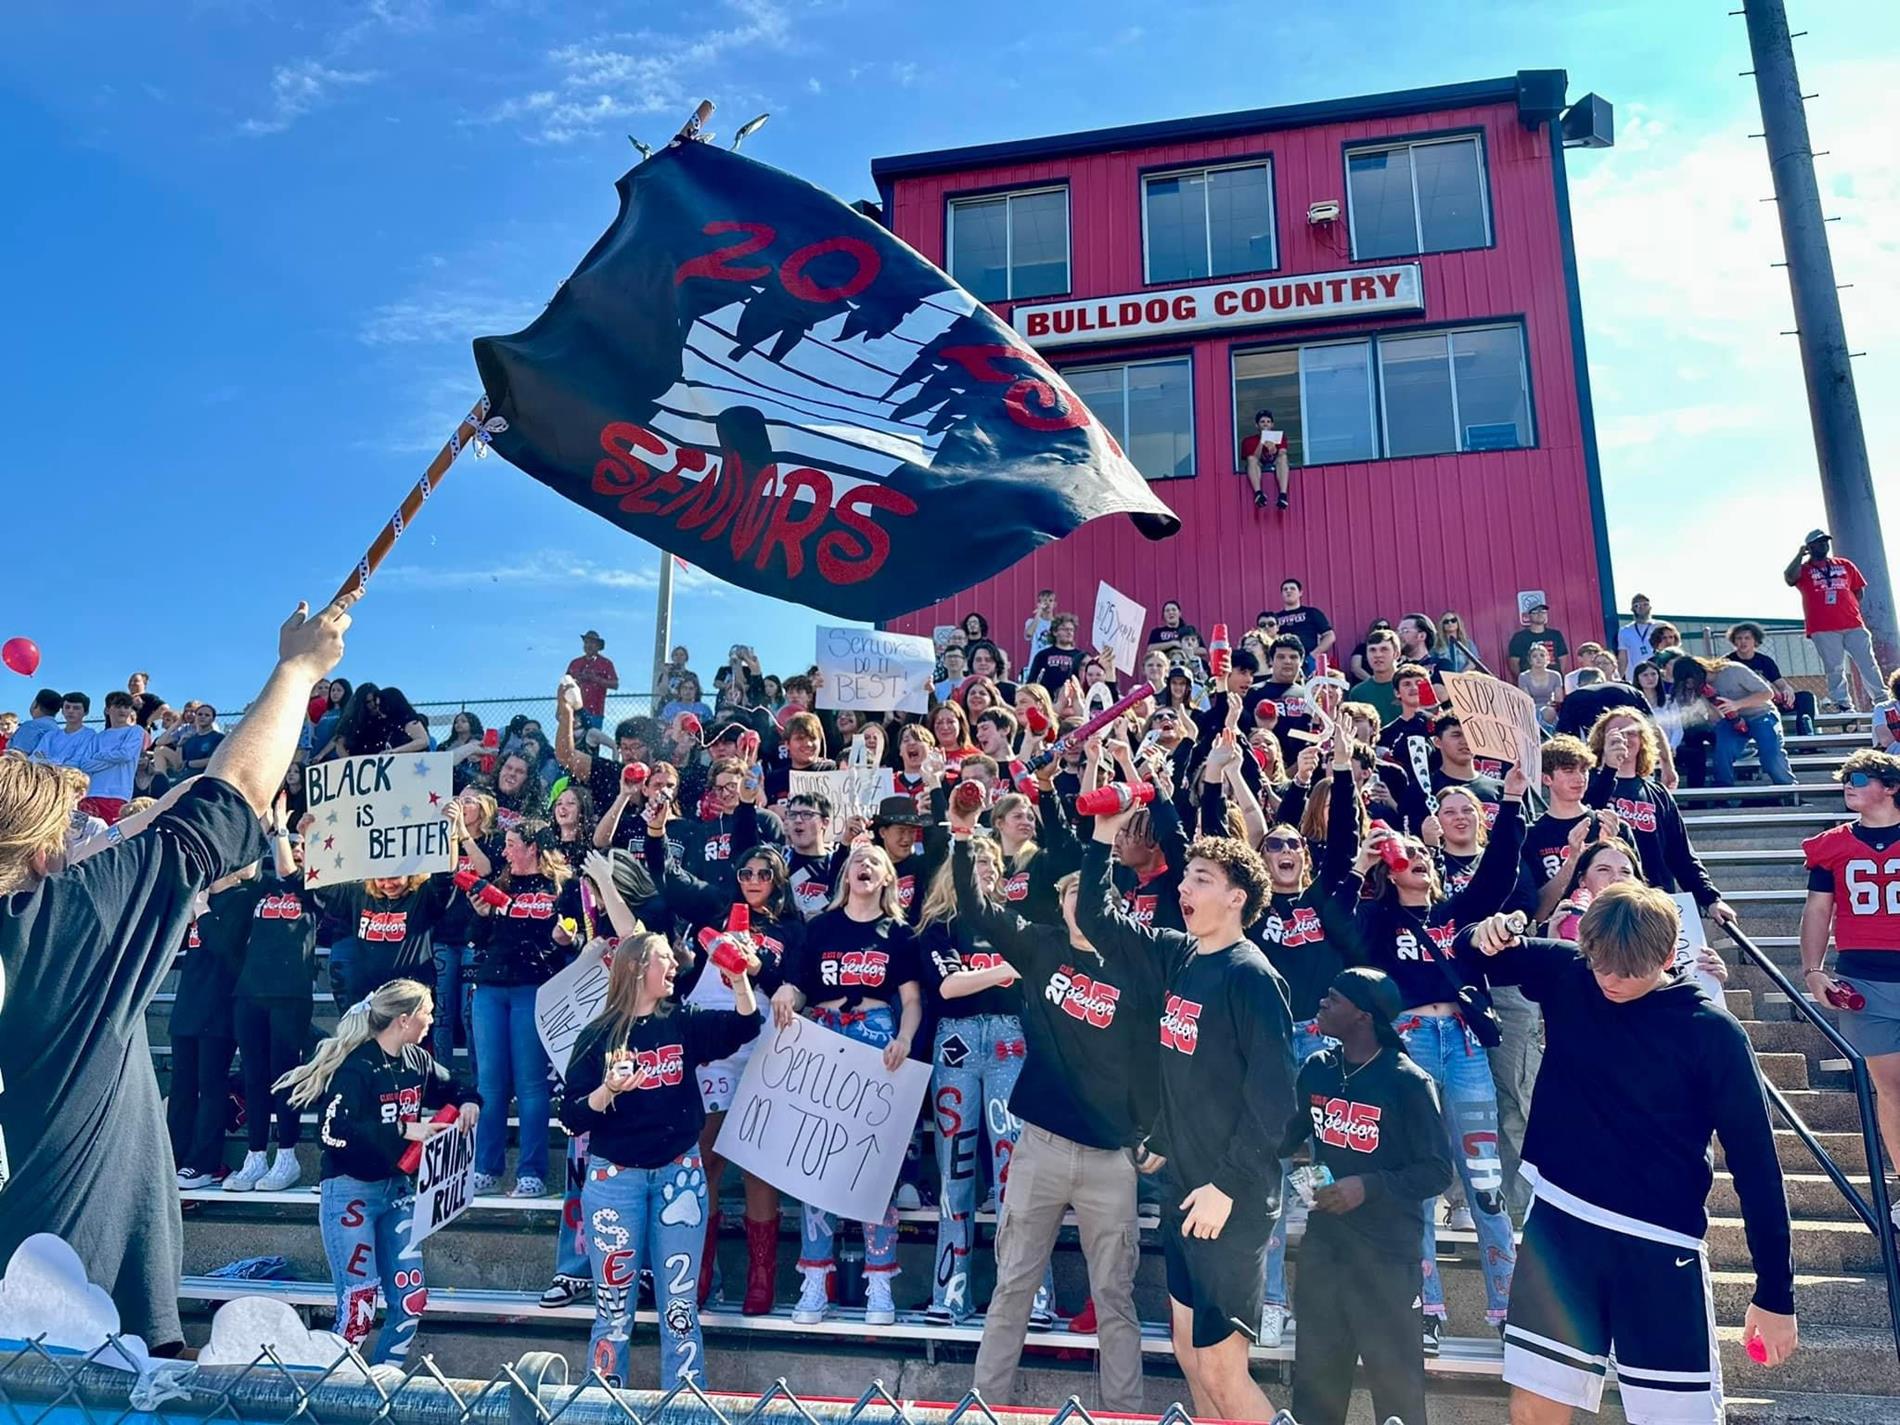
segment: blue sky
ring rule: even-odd
[[[0,638],[24,633],[42,643],[46,681],[101,692],[142,666],[166,696],[240,701],[256,688],[284,610],[327,597],[478,390],[468,341],[525,324],[614,213],[613,181],[635,159],[625,134],[660,142],[703,95],[720,101],[719,133],[762,110],[774,116],[747,151],[852,198],[873,196],[868,162],[879,154],[1559,67],[1617,104],[1618,146],[1572,156],[1573,197],[1619,592],[1645,588],[1665,610],[1791,613],[1777,572],[1801,532],[1821,519],[1800,373],[1773,222],[1742,28],[1719,4],[1415,2],[1261,6],[1233,0],[908,3],[880,0],[714,0],[697,7],[525,0],[126,0],[20,9],[0,50],[0,132],[7,135],[5,271],[8,557],[0,588]],[[646,668],[657,553],[569,505],[499,460],[461,461],[362,606],[345,671],[431,698],[550,690],[585,627],[601,628],[624,674]],[[1900,165],[1883,118],[1900,83],[1900,14],[1881,0],[1790,0],[1817,146],[1851,338],[1876,468],[1900,436],[1900,371],[1888,335],[1900,322]],[[674,632],[706,667],[737,637],[783,668],[807,661],[814,615],[690,575],[680,584]],[[22,682],[0,671],[0,708],[24,705]],[[1257,44],[1272,63],[1232,63]]]

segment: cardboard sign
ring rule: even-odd
[[[881,1049],[849,1039],[802,1016],[784,1030],[767,1029],[748,1063],[717,1140],[716,1152],[801,1201],[852,1221],[879,1221],[887,1208],[930,1080],[929,1065],[907,1059],[894,1075],[884,1068]]]
[[[453,870],[449,826],[443,813],[453,794],[450,759],[431,753],[376,754],[317,763],[305,769],[308,808],[315,820],[306,849],[305,886],[317,887],[381,877],[400,877]]]
[[[1706,928],[1692,893],[1678,892],[1672,896],[1678,908],[1681,924],[1675,952],[1674,968],[1685,972],[1701,987],[1716,1006],[1726,1008],[1725,985],[1713,975],[1697,967],[1699,951],[1708,948]]]
[[[834,844],[845,840],[847,820],[854,815],[868,818],[875,813],[879,801],[894,794],[894,774],[891,768],[848,766],[836,770],[820,771],[792,770],[789,775],[789,794],[821,793],[829,800],[832,810],[830,825],[831,838]]]
[[[824,685],[819,689],[818,705],[825,708],[888,712],[893,711],[926,712],[932,685],[937,652],[931,639],[870,629],[820,626],[816,630],[816,663]]]
[[[583,954],[538,987],[535,999],[536,1029],[552,1066],[564,1078],[573,1046],[585,1026],[598,1014],[606,995],[611,951],[592,957]]]
[[[1453,709],[1460,719],[1472,754],[1518,765],[1533,780],[1539,772],[1541,739],[1535,701],[1523,690],[1481,673],[1443,673],[1443,682]]]
[[[453,1221],[468,1209],[472,1200],[472,1176],[474,1165],[474,1134],[456,1125],[438,1133],[422,1144],[409,1241],[412,1250],[433,1233]]]
[[[1126,674],[1139,668],[1139,654],[1146,609],[1103,582],[1099,584],[1092,628],[1092,645],[1097,651],[1112,650],[1116,671]]]

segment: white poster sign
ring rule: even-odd
[[[830,802],[832,813],[830,824],[831,838],[834,844],[844,841],[847,821],[854,816],[868,818],[875,813],[879,801],[894,794],[894,774],[891,768],[857,766],[847,766],[835,770],[821,771],[791,770],[788,794],[820,793]]]
[[[564,1077],[574,1043],[587,1024],[596,1017],[606,996],[611,950],[592,956],[583,954],[536,989],[535,1014],[537,1031],[552,1066]]]
[[[1545,590],[1517,590],[1516,600],[1519,623],[1528,627],[1530,610],[1540,604],[1548,607],[1548,596]]]
[[[852,1221],[880,1221],[887,1207],[930,1079],[929,1065],[907,1059],[894,1075],[884,1068],[881,1049],[857,1042],[802,1017],[783,1030],[769,1029],[760,1039],[742,1077],[716,1144],[717,1153],[799,1200]]]
[[[1114,589],[1105,582],[1099,584],[1092,628],[1092,645],[1098,652],[1112,648],[1117,673],[1129,676],[1139,668],[1139,653],[1146,614],[1145,608]]]
[[[818,697],[820,707],[884,712],[901,711],[921,713],[927,710],[937,652],[930,638],[857,628],[820,626],[816,630],[815,661],[823,681]]]
[[[1534,700],[1521,689],[1481,673],[1445,673],[1442,678],[1449,700],[1460,721],[1474,757],[1516,764],[1535,782],[1540,766],[1541,735]]]
[[[424,1141],[418,1167],[410,1236],[411,1249],[466,1211],[472,1200],[472,1176],[474,1164],[474,1132],[454,1125]]]
[[[306,886],[317,887],[381,877],[399,877],[453,870],[449,831],[444,812],[453,792],[450,761],[431,752],[360,756],[317,763],[305,769],[308,808],[315,821],[305,850]]]
[[[1708,971],[1697,968],[1699,951],[1708,948],[1705,925],[1692,893],[1679,892],[1672,894],[1679,911],[1681,926],[1676,945],[1674,968],[1688,973],[1718,1007],[1725,1007],[1725,985]]]

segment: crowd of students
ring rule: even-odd
[[[1234,641],[1166,605],[1137,671],[1077,646],[1078,622],[1045,594],[1023,626],[1025,676],[974,612],[945,646],[931,710],[916,716],[829,711],[813,674],[768,679],[743,645],[704,683],[678,648],[653,692],[658,713],[604,726],[605,696],[619,681],[593,630],[551,700],[552,738],[529,717],[491,735],[463,712],[438,741],[455,765],[452,873],[303,888],[300,765],[332,756],[438,746],[429,722],[394,688],[319,680],[283,788],[259,820],[270,850],[210,882],[189,925],[172,1020],[171,1136],[181,1189],[293,1187],[302,1110],[318,1114],[320,1213],[342,1334],[367,1345],[380,1296],[387,1315],[372,1358],[402,1359],[427,1301],[423,1261],[407,1244],[407,1150],[446,1104],[475,1132],[475,1191],[507,1180],[509,1106],[519,1123],[511,1196],[567,1195],[544,1306],[592,1298],[591,1364],[624,1382],[642,1269],[661,1307],[661,1381],[714,1380],[697,1317],[713,1291],[725,1177],[717,1132],[756,1040],[802,1016],[933,1073],[922,1138],[940,1220],[926,1317],[955,1324],[976,1315],[977,1208],[1005,1199],[975,1381],[991,1403],[1011,1402],[1026,1331],[1055,1322],[1050,1256],[1064,1212],[1075,1211],[1092,1294],[1073,1327],[1098,1334],[1103,1406],[1141,1408],[1141,1346],[1134,1305],[1137,1201],[1159,1204],[1175,1349],[1200,1414],[1265,1419],[1247,1348],[1279,1342],[1297,1317],[1294,1413],[1309,1425],[1340,1420],[1361,1358],[1381,1416],[1424,1421],[1424,1358],[1436,1353],[1448,1309],[1434,1249],[1443,1223],[1476,1230],[1488,1323],[1506,1338],[1507,1379],[1550,1398],[1586,1404],[1550,1359],[1609,1352],[1544,1298],[1598,1232],[1699,1247],[1706,1183],[1663,1182],[1653,1211],[1600,1174],[1631,1147],[1604,1143],[1586,1173],[1549,1123],[1580,1090],[1538,1069],[1564,1036],[1624,1035],[1615,1007],[1657,990],[1647,1015],[1694,1031],[1671,1052],[1722,1091],[1674,1109],[1685,1164],[1721,1131],[1757,1258],[1756,1333],[1776,1360],[1794,1345],[1787,1211],[1746,1044],[1688,978],[1728,973],[1718,955],[1654,954],[1679,889],[1718,923],[1734,918],[1684,830],[1659,704],[1594,662],[1535,768],[1475,759],[1439,678],[1485,666],[1454,614],[1376,627],[1341,661],[1332,625],[1288,578],[1280,607]],[[1707,1330],[1618,1312],[1627,1284],[1595,1282],[1629,1396],[1633,1370],[1720,1399]],[[1668,681],[1711,705],[1718,781],[1734,776],[1735,722],[1747,722],[1773,781],[1771,685],[1740,664],[1677,656]],[[534,992],[576,955],[609,965],[605,1005],[557,1076],[534,1028]],[[746,1314],[778,1304],[780,1192],[745,1173]],[[804,1207],[793,1320],[821,1322],[837,1300],[836,1222]],[[864,1321],[895,1321],[896,1198],[864,1232]],[[874,807],[840,808],[792,774],[836,769],[839,759],[889,768],[892,793]],[[217,714],[200,706],[178,724],[197,730],[132,756],[166,778],[214,764]],[[1534,1196],[1544,1225],[1535,1312],[1520,1322],[1522,1263],[1513,1233]],[[224,1084],[235,1051],[243,1067],[248,1147],[235,1171],[223,1162]],[[323,945],[340,1024],[314,1048],[309,987]],[[1563,643],[1536,609],[1508,669],[1536,672]],[[704,952],[737,905],[750,916],[733,961]],[[1138,682],[1154,692],[1083,736],[1093,711]],[[1287,1239],[1304,1231],[1295,1292],[1286,1291]],[[107,703],[133,729],[144,710],[129,691]],[[569,1135],[559,1177],[549,1173],[553,1123]],[[100,818],[150,814],[128,795]],[[1644,1072],[1640,1046],[1611,1077]]]

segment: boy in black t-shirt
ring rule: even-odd
[[[1070,678],[1079,676],[1084,656],[1076,644],[1078,618],[1072,613],[1057,613],[1051,625],[1052,643],[1037,652],[1024,676],[1025,681],[1038,683],[1054,695],[1059,693]]]
[[[1401,994],[1390,978],[1375,970],[1356,968],[1341,972],[1320,1004],[1315,1031],[1340,1042],[1306,1061],[1297,1078],[1295,1107],[1279,1150],[1283,1159],[1311,1138],[1315,1165],[1332,1179],[1314,1193],[1297,1278],[1294,1414],[1306,1425],[1344,1425],[1357,1362],[1363,1358],[1377,1419],[1426,1420],[1424,1353],[1414,1322],[1423,1280],[1418,1249],[1419,1203],[1443,1191],[1451,1183],[1452,1167],[1433,1081],[1405,1052],[1393,1024],[1403,1009]]]

